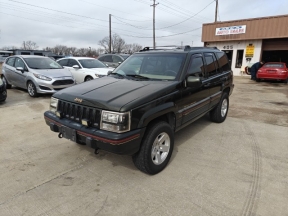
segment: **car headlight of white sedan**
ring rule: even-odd
[[[121,113],[117,112],[112,112],[103,110],[102,112],[100,125],[100,129],[101,129],[118,133],[121,133],[126,132],[130,130],[131,118],[130,112]]]

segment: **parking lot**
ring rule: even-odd
[[[121,156],[102,151],[97,155],[89,148],[58,137],[44,122],[43,113],[49,108],[50,94],[31,99],[26,91],[16,88],[9,89],[6,103],[0,104],[0,173],[0,215],[147,215],[230,215],[287,215],[288,207],[288,85],[276,82],[265,82],[257,83],[250,80],[248,76],[234,78],[235,87],[230,99],[230,109],[226,121],[221,124],[211,123],[207,115],[176,134],[174,151],[168,167],[160,173],[154,176],[147,175],[135,168],[130,156]]]

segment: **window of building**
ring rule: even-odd
[[[241,68],[243,60],[244,50],[237,50],[236,61],[235,68]]]
[[[217,52],[216,54],[218,58],[219,65],[222,71],[229,71],[230,69],[230,67],[229,62],[227,56],[223,53],[225,52]]]
[[[21,52],[21,55],[30,55],[30,52]]]

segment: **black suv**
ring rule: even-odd
[[[95,149],[95,154],[100,149],[119,154],[126,154],[133,155],[133,161],[137,168],[149,174],[155,174],[163,170],[168,163],[173,151],[174,141],[174,133],[209,112],[212,122],[222,123],[227,116],[229,105],[229,97],[233,89],[233,75],[225,53],[215,48],[191,48],[187,46],[183,49],[167,50],[150,50],[146,48],[140,52],[133,54],[111,73],[106,77],[100,78],[62,90],[54,94],[51,99],[50,110],[44,113],[46,123],[51,130],[58,133],[59,138],[66,138],[80,144],[86,144]]]

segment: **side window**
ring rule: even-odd
[[[191,75],[199,77],[203,77],[204,75],[204,67],[203,58],[200,56],[192,56],[190,62],[189,67],[187,71],[187,75]]]
[[[7,64],[10,66],[14,67],[15,58],[10,58],[6,61],[6,65]]]
[[[205,56],[206,65],[206,69],[208,74],[208,76],[213,76],[219,73],[220,72],[218,68],[218,64],[216,59],[214,55],[211,53],[206,53]]]
[[[73,59],[69,59],[67,67],[68,66],[69,67],[73,67],[74,65],[78,65],[80,67],[77,61]]]
[[[23,67],[21,68],[25,69],[25,65],[23,61],[19,58],[16,58],[15,62],[14,66],[15,64],[15,68],[19,67]]]
[[[228,59],[225,53],[223,52],[217,52],[216,54],[218,58],[219,65],[222,71],[229,71],[230,69],[230,67]]]
[[[103,57],[98,57],[98,60],[101,61],[105,61],[105,56],[101,56]]]
[[[68,59],[64,59],[57,62],[58,63],[62,66],[67,66],[68,64]]]
[[[113,63],[117,63],[122,62],[122,59],[118,56],[113,55],[112,57],[113,61]]]
[[[109,55],[105,56],[105,57],[104,61],[107,62],[113,62],[112,55]]]

